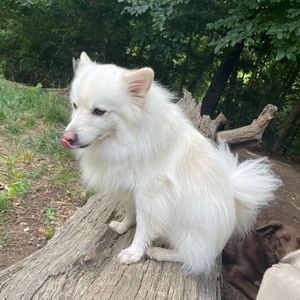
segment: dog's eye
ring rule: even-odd
[[[95,108],[92,113],[95,115],[100,116],[101,116],[107,112],[104,110],[98,109],[100,108]]]
[[[73,102],[72,104],[74,109],[77,109],[77,105]]]

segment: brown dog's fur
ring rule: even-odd
[[[267,268],[278,262],[290,252],[300,249],[300,231],[290,226],[284,225],[279,222],[271,221],[268,223],[259,227],[242,241],[230,241],[223,250],[223,263],[229,275],[229,282],[232,284],[244,294],[251,299],[255,299],[258,291],[258,284],[261,282],[263,275]]]

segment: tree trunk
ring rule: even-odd
[[[288,114],[288,115],[285,121],[281,127],[278,133],[278,135],[275,143],[273,147],[273,151],[276,152],[278,151],[286,134],[290,127],[293,122],[300,113],[300,100],[296,101]]]
[[[215,111],[220,98],[224,92],[225,87],[228,80],[235,66],[238,64],[240,55],[242,50],[242,46],[238,46],[232,51],[227,54],[222,61],[220,66],[216,72],[212,81],[203,99],[202,104],[202,115],[208,115],[212,117]]]

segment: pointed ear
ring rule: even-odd
[[[260,233],[264,236],[272,234],[277,230],[282,227],[282,223],[281,223],[277,221],[271,221],[266,224],[256,228],[256,232]]]
[[[134,97],[143,98],[146,96],[153,81],[154,77],[154,71],[150,68],[143,68],[137,70],[125,72],[127,73],[124,76],[124,80],[127,85],[128,89],[128,90]]]
[[[80,56],[80,63],[90,63],[91,61],[89,57],[86,52],[83,51]]]
[[[85,53],[87,52],[82,52],[79,59],[76,60],[73,56],[72,62],[73,68],[74,73],[76,73],[76,72],[81,64],[83,64],[90,63],[91,61],[87,54]]]
[[[78,68],[79,64],[80,60],[79,62],[79,58],[77,61],[73,56],[72,60],[73,72],[75,73]]]

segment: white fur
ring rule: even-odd
[[[214,264],[216,258],[235,229],[242,233],[247,232],[254,222],[258,210],[270,200],[279,183],[264,160],[247,161],[239,164],[226,145],[217,147],[197,131],[176,105],[170,102],[175,96],[152,80],[149,69],[134,72],[112,65],[104,65],[93,63],[83,55],[84,59],[79,65],[72,84],[71,101],[76,103],[78,108],[73,111],[72,119],[66,130],[75,132],[78,136],[78,143],[82,145],[92,143],[89,147],[76,151],[80,164],[84,182],[91,188],[112,198],[127,211],[126,220],[120,223],[112,222],[109,226],[121,234],[134,224],[136,215],[136,232],[131,246],[119,254],[120,261],[127,264],[139,261],[155,238],[164,237],[174,251],[162,257],[175,257],[183,263],[185,270],[195,273],[209,272]],[[91,111],[96,107],[108,111],[102,116],[94,116]],[[129,83],[128,79],[135,75],[134,84]],[[167,253],[156,249],[155,253]]]

